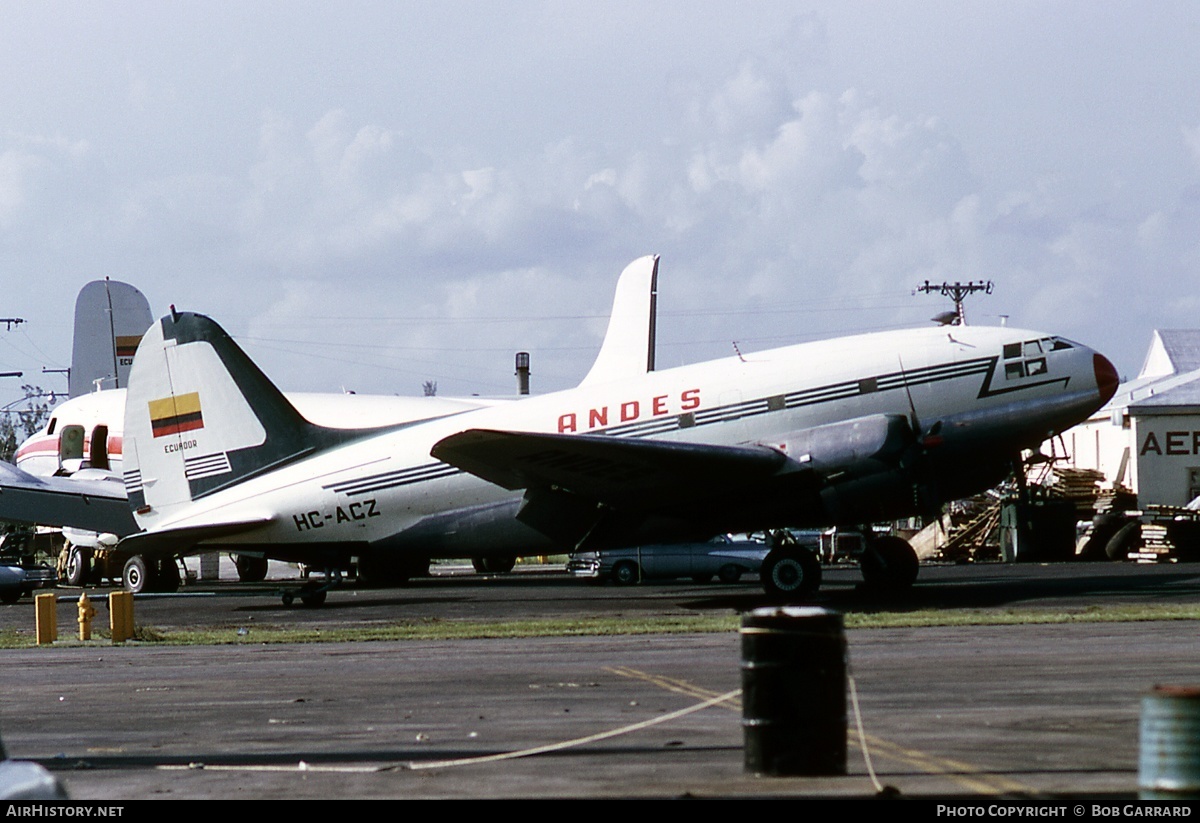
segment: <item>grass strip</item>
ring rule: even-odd
[[[300,628],[265,625],[215,627],[206,629],[137,627],[132,645],[166,646],[295,644],[329,642],[418,641],[448,641],[470,639],[514,639],[535,637],[608,636],[735,632],[741,627],[741,615],[732,613],[719,615],[611,616],[583,619],[540,619],[501,621],[481,621],[428,619],[390,624],[337,625]],[[931,610],[861,612],[844,614],[846,629],[870,629],[1006,625],[1200,620],[1200,605],[1145,605],[1137,606],[1090,607],[1079,610],[994,609],[980,610]],[[36,646],[33,630],[0,630],[0,649],[30,648]],[[92,643],[107,643],[107,632],[101,630]],[[71,636],[60,636],[59,646],[71,643]]]

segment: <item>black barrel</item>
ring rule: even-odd
[[[842,614],[815,607],[760,608],[743,616],[741,632],[745,771],[768,775],[841,775],[846,773],[846,646]]]

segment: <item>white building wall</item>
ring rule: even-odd
[[[1135,442],[1138,484],[1139,505],[1157,504],[1184,506],[1200,494],[1200,413],[1141,415],[1134,417],[1133,426]]]
[[[1116,409],[1110,414],[1095,417],[1070,429],[1058,439],[1043,447],[1043,451],[1060,457],[1065,447],[1065,459],[1057,463],[1070,468],[1096,470],[1105,475],[1105,487],[1120,485],[1136,491],[1137,483],[1134,441],[1131,422],[1123,409]]]

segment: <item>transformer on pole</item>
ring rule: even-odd
[[[915,288],[913,293],[920,292],[930,293],[937,292],[952,299],[955,305],[954,313],[945,313],[933,318],[938,322],[944,325],[966,325],[964,306],[964,301],[967,295],[981,291],[987,294],[991,293],[994,285],[992,281],[972,281],[964,284],[960,282],[933,284],[926,280],[924,284]]]

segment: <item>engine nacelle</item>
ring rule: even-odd
[[[815,427],[794,433],[779,441],[764,444],[787,455],[789,469],[814,471],[829,482],[863,476],[898,467],[906,450],[914,444],[914,434],[907,419],[899,415],[872,415],[841,422]]]

